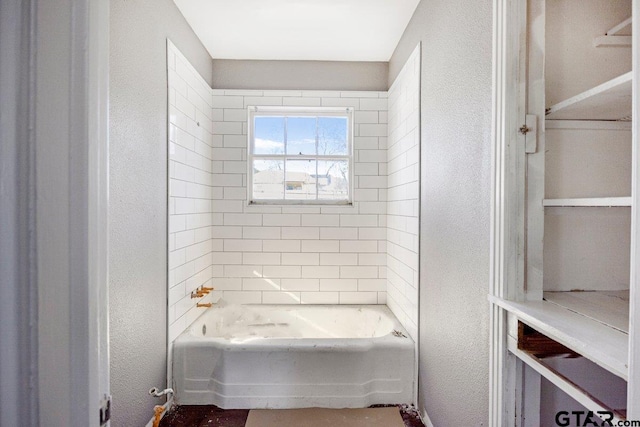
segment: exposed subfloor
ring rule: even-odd
[[[224,410],[212,405],[185,405],[172,408],[163,418],[159,427],[244,427],[250,410],[242,409],[234,409]],[[396,405],[400,408],[400,412],[406,427],[424,427],[415,408],[404,405]],[[387,406],[395,406],[393,405],[375,405],[372,407]]]

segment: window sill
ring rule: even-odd
[[[297,207],[354,207],[354,203],[351,201],[316,201],[294,200],[262,200],[260,201],[249,201],[246,206],[251,207],[276,206]]]

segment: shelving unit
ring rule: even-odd
[[[580,280],[576,280],[575,290],[551,291],[543,290],[543,301],[523,303],[517,306],[511,305],[508,309],[523,321],[616,375],[626,379],[627,373],[629,317],[629,290],[613,290],[583,291],[580,287]],[[587,124],[581,128],[589,128],[588,122],[617,121],[629,120],[632,113],[632,72],[628,72],[570,98],[549,107],[546,111],[546,121],[580,121]],[[541,201],[544,208],[585,208],[632,207],[632,200],[630,196],[616,197],[590,197],[546,198]],[[612,36],[630,24],[630,20],[626,20],[610,30],[608,34]],[[606,132],[602,126],[595,125],[594,128]]]
[[[640,11],[636,0],[613,2],[584,2],[580,0],[524,0],[512,2],[498,1],[495,48],[498,69],[496,95],[495,173],[492,187],[496,195],[493,223],[492,277],[490,291],[492,347],[491,425],[555,425],[559,411],[611,411],[616,419],[640,419],[640,263],[640,216],[636,208],[640,189],[637,110],[638,57],[624,47],[639,41],[638,34],[632,34],[630,14],[637,22]]]
[[[580,281],[576,280],[575,290],[543,291],[543,301],[526,302],[519,305],[503,304],[506,308],[524,322],[621,378],[627,379],[628,369],[629,290],[611,290],[583,291],[580,287]],[[546,122],[579,121],[583,123],[582,129],[589,129],[589,122],[618,121],[628,120],[632,112],[632,73],[628,72],[620,76],[554,105],[546,110]],[[621,197],[590,197],[546,198],[541,201],[544,208],[586,208],[632,207],[632,199],[629,195]],[[607,128],[595,123],[593,131],[608,132]]]
[[[537,0],[528,5],[529,23],[536,22],[528,30],[527,39],[535,47],[527,52],[527,100],[523,109],[529,122],[529,115],[540,117],[544,125],[538,122],[534,150],[526,150],[522,195],[525,200],[523,283],[509,290],[510,299],[491,296],[490,301],[507,312],[507,348],[512,355],[539,375],[533,386],[523,383],[519,392],[524,402],[529,397],[537,400],[528,416],[542,417],[541,402],[548,402],[551,397],[542,398],[541,383],[543,378],[591,411],[610,410],[621,420],[626,416],[627,383],[629,379],[630,247],[632,201],[631,192],[632,135],[633,73],[621,67],[601,72],[596,69],[585,71],[586,77],[576,76],[578,84],[566,78],[585,68],[568,66],[571,58],[586,58],[584,52],[595,51],[594,46],[626,46],[631,37],[622,31],[630,29],[631,19],[626,19],[593,41],[593,34],[574,57],[571,42],[557,39],[568,35],[564,22],[555,21],[555,26],[547,24],[549,0]],[[545,102],[548,66],[555,79],[550,86],[550,96],[588,82],[608,80],[548,107]],[[596,395],[583,386],[588,375],[597,375],[602,381],[616,383],[614,399]],[[552,349],[539,354],[524,345],[529,338],[521,333],[520,324],[539,335],[542,348]],[[553,30],[554,47],[560,45],[565,48],[554,51],[556,63],[550,66],[545,40]],[[560,363],[546,361],[558,357],[557,350],[566,350],[565,359]],[[573,27],[582,39],[585,26]],[[622,49],[613,54],[620,58],[629,50]],[[592,372],[579,369],[596,365]],[[612,70],[622,74],[612,79]],[[525,135],[525,143],[530,144],[529,135]],[[545,51],[537,50],[543,44]]]

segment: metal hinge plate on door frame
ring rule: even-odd
[[[526,115],[525,124],[520,127],[518,131],[525,137],[525,153],[530,154],[535,153],[537,149],[537,115]]]

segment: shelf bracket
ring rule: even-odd
[[[525,153],[532,154],[536,152],[537,148],[537,115],[526,115],[525,124],[519,128],[519,132],[524,135],[525,139]]]
[[[612,28],[608,31],[606,33],[607,36],[612,36],[617,34],[622,30],[628,26],[632,25],[633,18],[629,17],[617,25]]]
[[[594,38],[594,47],[632,47],[632,36],[627,36],[606,35]]]
[[[619,32],[632,25],[632,17],[629,17],[605,33],[605,35],[594,38],[594,47],[632,47],[632,37],[624,35],[618,35]]]

